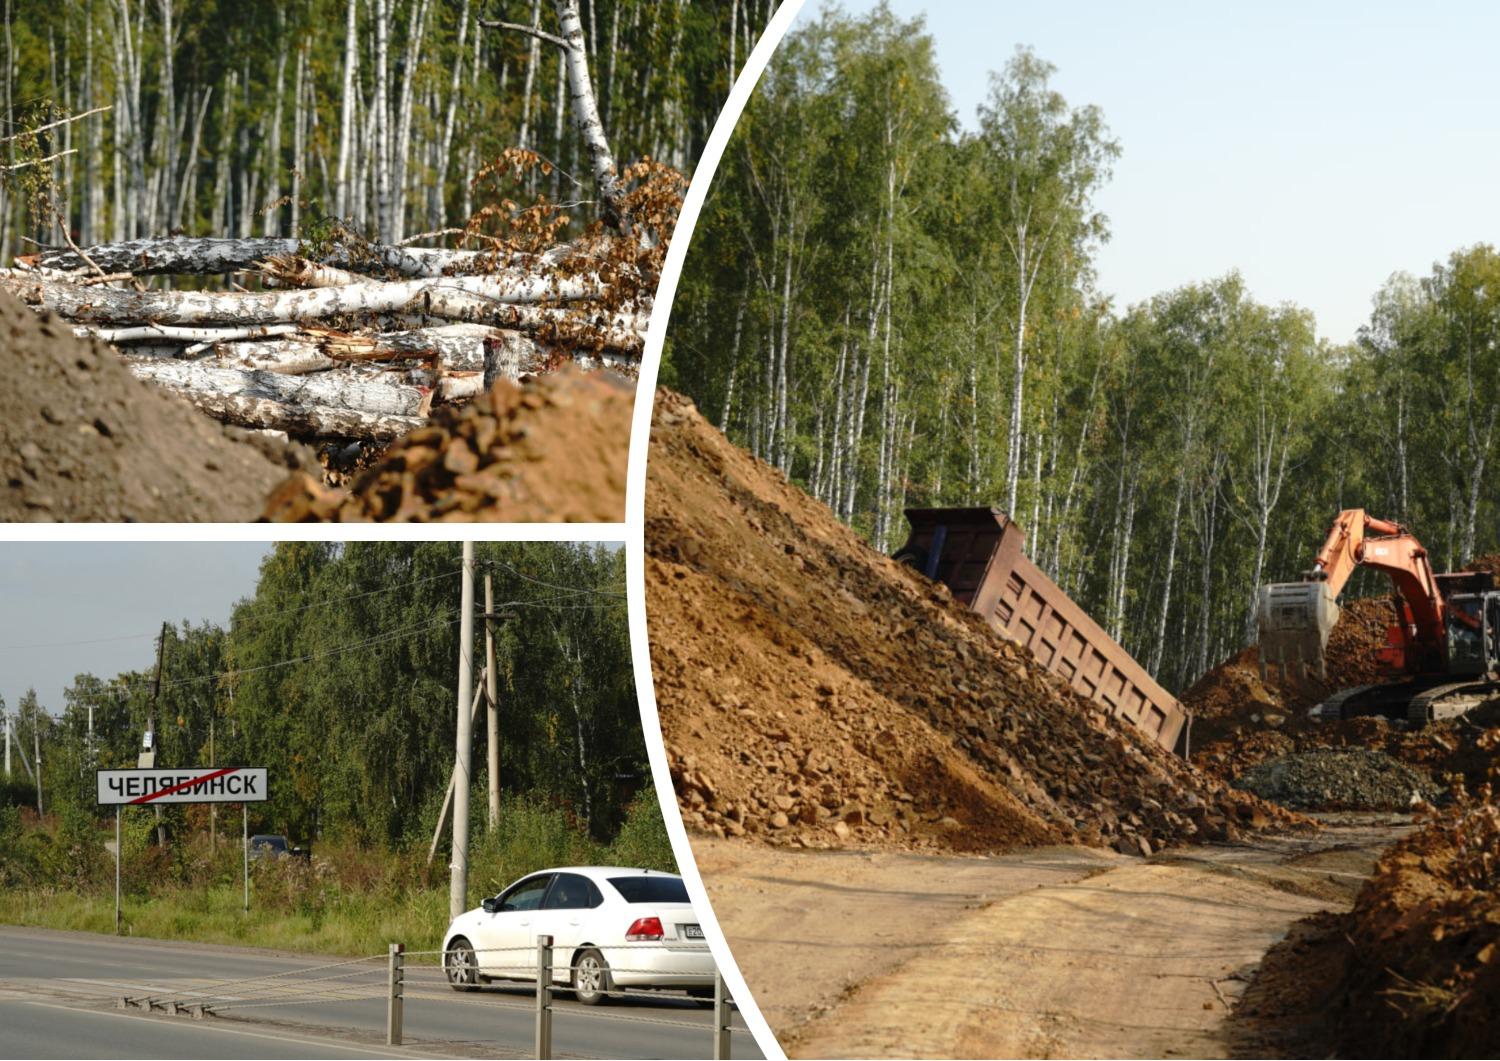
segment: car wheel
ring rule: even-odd
[[[583,1005],[598,1005],[607,1001],[609,997],[608,992],[613,988],[608,965],[598,950],[588,949],[580,952],[575,958],[572,976],[572,985],[576,1000]]]
[[[444,964],[449,984],[457,991],[473,991],[478,989],[478,971],[476,955],[469,941],[463,937],[457,937],[452,942],[444,957]]]

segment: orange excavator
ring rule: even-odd
[[[1434,574],[1425,547],[1401,524],[1369,516],[1363,509],[1341,511],[1312,567],[1301,581],[1262,586],[1257,606],[1262,677],[1270,664],[1326,675],[1325,656],[1329,635],[1340,614],[1336,600],[1357,566],[1386,572],[1393,583],[1394,620],[1376,657],[1393,680],[1339,691],[1314,709],[1314,716],[1328,719],[1380,714],[1418,727],[1432,720],[1459,716],[1500,693],[1500,597],[1491,574],[1476,572]]]

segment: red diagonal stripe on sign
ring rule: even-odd
[[[241,768],[230,767],[220,769],[191,779],[168,788],[131,800],[130,804],[142,804],[222,776],[235,772]]]

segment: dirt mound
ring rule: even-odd
[[[1302,924],[1298,948],[1284,948],[1267,967],[1289,990],[1255,996],[1263,1016],[1295,1018],[1314,1001],[1301,1024],[1309,1034],[1285,1056],[1415,1056],[1419,1058],[1488,1058],[1500,1040],[1500,809],[1484,788],[1476,798],[1464,797],[1443,813],[1431,813],[1420,829],[1385,853],[1349,913]]]
[[[1340,750],[1322,749],[1290,754],[1263,762],[1242,773],[1235,781],[1236,786],[1277,804],[1297,810],[1407,810],[1418,800],[1434,800],[1439,790],[1430,777],[1382,753],[1365,748],[1351,748]]]
[[[1473,559],[1463,569],[1467,571],[1484,572],[1500,577],[1500,554],[1488,554]]]
[[[702,419],[687,399],[662,390],[655,406],[646,506],[646,589],[656,694],[672,775],[690,829],[817,847],[848,843],[963,851],[1078,840],[1138,853],[1192,837],[1230,838],[1242,827],[1294,822],[1296,818],[1206,777],[1078,696],[936,584],[871,549],[823,506],[789,484],[777,471],[738,449]]]
[[[265,518],[272,521],[381,521],[621,522],[624,518],[625,482],[634,394],[634,384],[608,373],[585,373],[569,368],[518,386],[502,380],[489,393],[465,406],[440,412],[433,422],[400,439],[345,489],[325,488],[316,477],[303,473],[288,479],[266,503]]]
[[[1306,718],[1306,712],[1336,691],[1381,680],[1383,675],[1373,655],[1385,642],[1386,630],[1395,617],[1390,597],[1357,599],[1346,603],[1330,636],[1325,656],[1327,678],[1286,673],[1279,667],[1270,667],[1264,681],[1260,678],[1258,647],[1248,647],[1208,672],[1180,696],[1182,701],[1194,714],[1193,741],[1200,747],[1215,741],[1238,738],[1266,727],[1300,733],[1315,725]]]
[[[6,292],[0,292],[0,346],[5,354],[7,386],[0,390],[0,469],[6,484],[0,496],[0,521],[249,521],[256,517],[267,494],[302,457],[299,451],[219,426],[187,404],[134,379],[109,346],[75,337],[69,325],[49,313],[36,314]]]

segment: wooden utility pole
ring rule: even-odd
[[[474,602],[474,543],[466,540],[463,548],[457,714],[456,759],[450,886],[450,918],[456,918],[467,909],[467,890],[470,780],[471,776],[472,720],[470,705],[472,694],[472,661]]]
[[[494,605],[492,587],[492,575],[487,572],[485,578],[486,660],[485,664],[487,716],[488,831],[493,832],[498,828],[500,805],[499,771],[500,767],[498,706],[498,687],[494,630]]]

